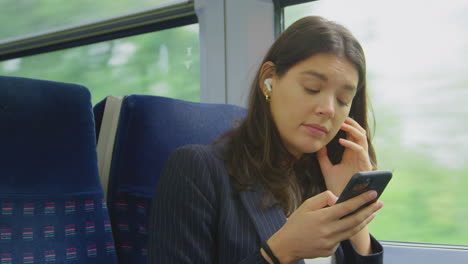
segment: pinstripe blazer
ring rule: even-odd
[[[190,145],[179,148],[171,154],[162,173],[155,195],[152,207],[150,227],[149,264],[163,263],[218,263],[222,264],[237,263],[246,264],[267,263],[261,256],[259,248],[260,241],[266,240],[272,235],[287,221],[283,211],[277,207],[264,208],[260,206],[263,198],[262,192],[241,192],[236,198],[233,194],[228,173],[226,171],[223,163],[216,154],[218,148],[211,145]],[[349,241],[343,241],[335,252],[337,263],[382,263],[383,255],[381,245],[372,237],[373,252],[381,252],[370,256],[360,256],[353,248]]]

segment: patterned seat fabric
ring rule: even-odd
[[[148,236],[149,231],[148,226],[150,213],[149,209],[160,172],[169,154],[177,147],[188,144],[203,144],[211,142],[235,125],[235,121],[242,119],[245,115],[245,109],[233,105],[196,103],[155,96],[131,95],[124,98],[120,115],[109,178],[108,201],[113,230],[119,262],[125,264],[146,264]],[[105,101],[101,101],[94,108],[98,132],[104,111]]]
[[[0,259],[0,264],[60,264],[64,263],[89,264],[112,264],[117,262],[111,227],[106,204],[98,177],[95,134],[90,94],[86,88],[78,85],[22,78],[0,76]]]

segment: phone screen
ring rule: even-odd
[[[352,177],[348,183],[340,196],[337,201],[337,204],[357,196],[368,191],[373,190],[377,191],[377,196],[376,201],[382,193],[392,177],[392,171],[378,170],[380,171],[375,171],[361,172],[357,173]],[[352,214],[372,203],[373,201],[365,204],[350,214]],[[343,217],[351,215],[349,214]]]

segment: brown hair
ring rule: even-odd
[[[269,106],[260,88],[260,84],[262,72],[260,67],[252,84],[249,99],[247,116],[238,127],[227,133],[223,138],[228,138],[222,157],[236,192],[246,191],[261,186],[265,189],[265,205],[276,203],[289,215],[307,198],[326,190],[324,179],[315,153],[304,154],[298,160],[285,149],[271,114]],[[292,67],[304,60],[318,53],[329,53],[348,59],[356,68],[359,76],[357,91],[353,101],[349,116],[356,120],[368,133],[369,155],[374,168],[376,167],[376,156],[370,140],[370,134],[367,117],[366,69],[364,53],[359,43],[347,29],[340,25],[320,17],[305,17],[295,22],[278,37],[267,53],[261,65],[269,61],[274,62],[276,75],[280,78],[286,74]],[[338,138],[345,137],[345,133],[341,130],[327,146],[329,156],[332,163],[340,162],[344,149],[338,142]]]

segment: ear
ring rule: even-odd
[[[264,82],[266,81],[264,80],[269,78],[274,79],[276,76],[275,65],[273,62],[269,61],[266,61],[261,67],[258,81],[259,83],[258,84],[262,91],[262,93],[266,94],[269,93],[269,92]]]

